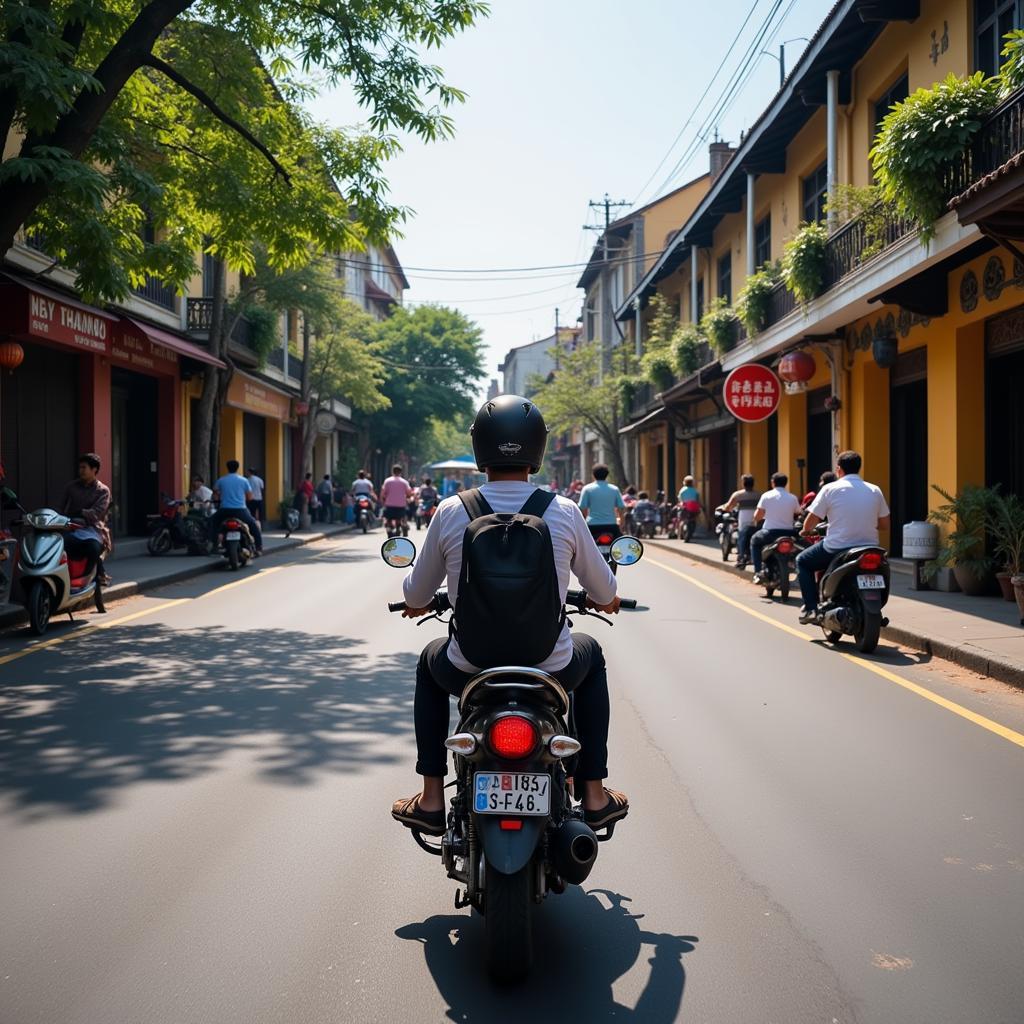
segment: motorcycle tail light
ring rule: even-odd
[[[536,728],[530,720],[518,715],[508,715],[498,719],[491,725],[488,735],[488,744],[493,752],[500,757],[513,760],[524,759],[536,748],[538,736]]]
[[[777,547],[777,551],[782,554],[791,554],[793,550],[793,541],[783,540],[778,542]]]
[[[224,525],[227,528],[232,530],[239,529],[241,525],[239,521],[235,520],[227,520]]]
[[[597,539],[598,545],[609,545],[612,543],[613,537],[609,534],[601,534]]]
[[[871,572],[877,571],[881,566],[883,562],[883,556],[877,552],[865,552],[858,558],[858,565],[860,569]]]

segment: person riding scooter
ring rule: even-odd
[[[219,507],[210,524],[211,537],[216,541],[222,522],[228,518],[237,518],[246,524],[253,536],[256,556],[263,554],[263,540],[260,525],[248,510],[247,497],[252,491],[249,481],[239,473],[240,463],[236,460],[230,460],[226,463],[228,472],[214,483],[214,491],[219,500]]]
[[[110,549],[110,535],[106,525],[106,517],[110,508],[111,494],[109,487],[98,479],[101,461],[97,453],[89,452],[81,455],[78,461],[78,477],[65,488],[60,512],[74,520],[80,520],[83,525],[75,527],[64,535],[64,548],[69,558],[86,558],[85,576],[97,567],[97,579],[105,587],[110,581],[102,562],[102,554]]]
[[[527,479],[542,466],[548,431],[539,409],[526,398],[502,394],[482,405],[470,430],[476,464],[487,473],[488,483],[444,500],[432,520],[414,567],[403,583],[406,618],[427,615],[439,583],[446,579],[457,628],[460,615],[458,600],[464,541],[474,514],[497,513],[537,516],[543,521],[550,543],[560,597],[564,603],[572,571],[591,597],[591,606],[617,614],[616,580],[590,536],[582,514],[570,500],[536,488]],[[564,620],[550,653],[535,665],[554,676],[567,690],[574,691],[575,722],[582,747],[575,776],[577,792],[582,791],[585,822],[596,830],[626,817],[629,807],[625,794],[605,788],[609,710],[605,661],[600,645],[592,637],[572,632]],[[445,831],[444,777],[447,771],[446,737],[448,728],[450,696],[459,694],[479,668],[463,656],[457,631],[449,637],[432,640],[423,650],[417,668],[414,707],[418,774],[424,777],[421,792],[393,803],[392,816],[406,826],[432,836]]]

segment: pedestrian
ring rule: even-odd
[[[744,568],[750,559],[750,542],[757,529],[754,519],[759,497],[754,488],[756,479],[750,474],[744,474],[741,478],[742,488],[733,493],[721,510],[725,513],[737,509],[738,538],[737,543],[737,568]]]
[[[192,488],[188,496],[189,502],[194,506],[205,511],[211,507],[213,494],[212,489],[206,486],[201,476],[195,475],[192,480]]]
[[[329,474],[325,474],[316,489],[316,495],[319,502],[318,519],[321,523],[327,522],[330,517],[330,512],[333,500],[333,485]]]
[[[87,575],[96,567],[98,580],[102,586],[111,583],[103,565],[102,554],[111,549],[110,534],[106,524],[106,518],[110,507],[111,495],[109,487],[98,479],[102,461],[96,453],[88,452],[79,457],[77,478],[66,486],[61,507],[62,513],[70,518],[82,521],[85,525],[63,534],[65,552],[69,558],[86,558],[86,568],[83,575]]]
[[[758,501],[754,515],[755,524],[761,528],[751,537],[751,549],[754,571],[753,581],[757,584],[761,583],[760,575],[762,568],[762,550],[765,545],[783,536],[796,536],[795,518],[800,512],[800,501],[787,489],[788,475],[776,471],[771,477],[772,489],[763,493]]]
[[[228,460],[227,465],[227,474],[218,479],[214,485],[214,492],[219,502],[218,510],[212,518],[210,525],[211,536],[216,538],[223,521],[228,518],[238,518],[247,525],[253,536],[256,556],[263,554],[263,540],[260,524],[253,516],[248,508],[248,502],[252,489],[248,479],[239,472],[240,465],[237,460]]]
[[[250,512],[255,519],[262,524],[264,517],[264,494],[265,484],[255,467],[250,467],[248,473],[248,479],[251,489],[247,504]]]
[[[802,624],[812,622],[817,619],[817,588],[816,573],[825,571],[838,554],[858,546],[879,546],[879,530],[890,527],[890,511],[880,488],[863,480],[860,475],[863,460],[858,452],[848,450],[840,453],[837,459],[836,480],[822,487],[808,509],[803,526],[804,536],[810,536],[819,523],[828,518],[828,531],[824,539],[812,545],[799,554],[796,560],[797,574],[803,600],[799,620]]]
[[[313,500],[315,496],[311,472],[307,472],[298,489],[298,493],[303,509],[307,512],[313,508]]]

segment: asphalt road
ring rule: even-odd
[[[280,555],[237,577],[217,574],[113,606],[102,627],[57,625],[51,645],[31,651],[24,633],[0,638],[0,1020],[5,1024],[296,1024],[356,1022],[690,1021],[711,1024],[1021,1024],[1024,1003],[1024,694],[885,644],[871,660],[834,651],[743,582],[661,550],[619,575],[622,593],[639,598],[645,609],[590,628],[605,644],[613,693],[612,784],[630,793],[633,811],[602,851],[587,885],[548,900],[536,913],[538,966],[525,986],[497,992],[482,977],[480,919],[453,908],[454,885],[388,815],[392,799],[413,792],[412,679],[417,651],[440,626],[415,627],[384,610],[398,596],[400,575],[378,560],[379,531]]]

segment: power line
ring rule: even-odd
[[[403,267],[404,271],[420,271],[428,273],[453,274],[499,274],[526,273],[542,271],[569,270],[576,268],[585,268],[592,261],[588,260],[581,262],[521,267],[489,268],[447,268]],[[381,269],[394,270],[393,265],[366,260],[354,259],[349,257],[324,254],[316,258],[320,261],[334,262],[338,260],[366,269]],[[630,262],[637,259],[660,256],[662,250],[612,259],[607,262]]]

